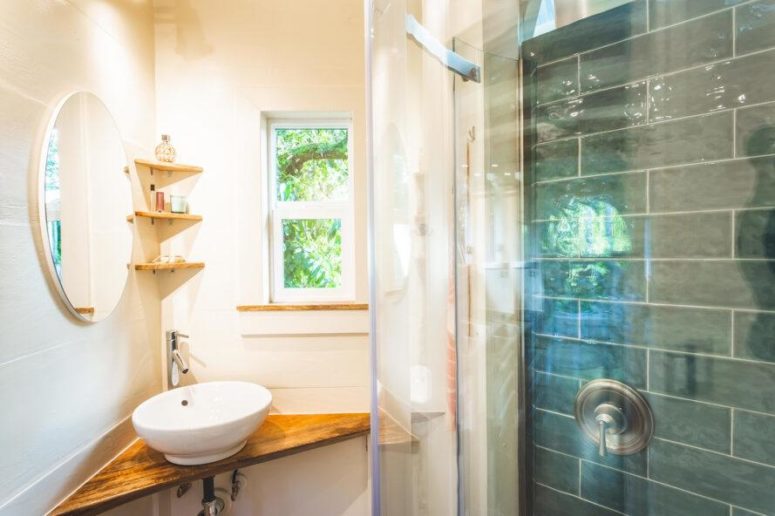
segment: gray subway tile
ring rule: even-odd
[[[536,223],[534,227],[538,238],[539,252],[542,257],[597,258],[732,258],[732,212],[722,213],[682,214],[651,216],[607,216],[594,214],[595,207],[599,213],[607,213],[607,206],[577,203],[565,210],[565,216],[551,221]]]
[[[775,466],[775,416],[752,413],[738,410],[734,416],[734,456]]]
[[[666,73],[732,56],[732,12],[724,11],[719,13],[655,32],[645,34],[629,40],[581,55],[581,90],[585,91],[622,84],[645,78],[652,75]]]
[[[535,448],[534,461],[534,477],[535,481],[559,490],[578,495],[579,475],[579,459],[541,448]]]
[[[606,465],[624,471],[644,476],[646,472],[646,452],[641,452],[630,455],[618,455],[610,454],[600,458],[596,444],[581,431],[573,418],[539,410],[535,410],[534,415],[534,438],[535,444],[590,461]]]
[[[656,77],[650,80],[650,121],[657,121],[707,113],[775,100],[775,91],[772,87],[770,78],[775,74],[775,51],[768,51],[664,76]]]
[[[646,0],[636,0],[632,2],[600,14],[583,19],[559,30],[553,31],[526,41],[523,45],[523,56],[527,59],[540,63],[544,63],[613,43],[645,32],[647,19]]]
[[[775,259],[775,210],[745,210],[736,213],[736,258],[758,258]]]
[[[729,511],[728,505],[691,494],[684,491],[655,483],[646,479],[587,462],[582,462],[581,497],[631,516],[728,516]]]
[[[760,361],[775,362],[775,314],[758,312],[734,312],[734,356]]]
[[[645,300],[645,263],[638,261],[602,259],[600,260],[576,261],[559,260],[543,261],[540,265],[544,291],[547,296],[558,297],[569,297],[591,299],[626,300],[632,301]]]
[[[561,493],[537,484],[534,488],[534,505],[532,515],[535,516],[621,516],[619,513],[600,507],[589,502],[568,494]]]
[[[672,350],[712,354],[730,355],[731,316],[729,310],[700,309],[633,304],[597,302],[582,302],[581,307],[581,338],[623,344],[630,344]]]
[[[542,311],[536,315],[535,327],[535,331],[542,334],[575,337],[578,335],[578,317],[579,311],[578,302],[573,300],[542,299]]]
[[[656,440],[650,446],[650,477],[655,480],[748,509],[770,513],[775,505],[775,468],[761,466],[723,455]]]
[[[578,60],[577,55],[576,56],[541,67],[536,70],[536,95],[538,103],[544,103],[571,96],[578,94],[579,90],[578,81]]]
[[[730,453],[731,429],[731,409],[682,399],[672,398],[651,393],[646,394],[654,415],[655,423],[655,435],[662,438],[724,453]]]
[[[569,378],[538,372],[534,372],[533,381],[533,402],[535,406],[539,408],[569,415],[573,414],[575,398],[579,390],[580,380],[573,378]]]
[[[579,147],[579,140],[575,137],[574,139],[564,140],[544,144],[536,146],[534,151],[535,175],[535,181],[543,181],[553,179],[572,177],[578,175]]]
[[[649,390],[654,392],[761,412],[775,413],[775,400],[769,387],[775,384],[775,364],[750,362],[685,354],[651,351],[649,366]]]
[[[648,238],[645,245],[647,257],[655,258],[718,258],[731,257],[732,249],[732,213],[707,213],[705,214],[689,214],[654,216],[648,218],[647,232]]]
[[[762,513],[754,512],[743,509],[737,507],[733,507],[731,515],[734,516],[763,516]]]
[[[775,103],[753,106],[738,110],[736,121],[736,136],[738,156],[754,156],[775,154]]]
[[[771,310],[775,310],[775,271],[768,261],[759,261],[712,260],[714,261],[673,261],[655,262],[651,264],[650,301],[660,303],[698,305],[703,306]]]
[[[581,142],[581,170],[583,175],[602,173],[617,172],[717,160],[731,158],[733,154],[732,112],[724,112],[715,114],[620,130],[584,137]]]
[[[610,212],[614,210],[620,214],[644,213],[646,209],[646,180],[645,173],[635,173],[633,174],[618,174],[595,177],[573,179],[537,185],[536,190],[536,205],[535,218],[544,220],[566,218],[589,204],[594,208],[601,207]]]
[[[650,29],[653,30],[678,23],[719,10],[739,4],[746,0],[650,0],[649,13]]]
[[[650,178],[650,189],[649,196],[651,211],[656,212],[752,208],[758,207],[775,206],[775,157],[762,157],[673,168],[649,172]]]
[[[573,135],[589,134],[645,124],[647,115],[647,89],[645,81],[552,103],[538,108],[536,118],[538,141],[548,141]]]
[[[553,338],[540,337],[535,339],[533,346],[532,363],[532,370],[588,380],[607,378],[618,380],[637,388],[643,388],[646,384],[646,351],[642,349]]]
[[[736,8],[736,15],[737,53],[751,52],[775,46],[775,0],[761,0]]]

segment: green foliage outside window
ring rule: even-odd
[[[341,286],[342,244],[340,219],[290,219],[282,221],[283,240],[284,288],[336,288]]]
[[[304,128],[302,129],[276,129],[275,136],[277,171],[277,200],[282,201],[308,201],[345,200],[348,192],[347,186],[349,173],[348,160],[348,129]]]
[[[349,193],[349,130],[341,128],[278,128],[274,131],[276,159],[276,199],[281,202],[319,202],[347,200]],[[282,220],[283,258],[283,284],[285,288],[337,288],[342,286],[342,222],[339,218],[317,219],[292,218]]]

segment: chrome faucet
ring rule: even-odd
[[[177,387],[180,381],[180,374],[187,374],[189,370],[188,364],[184,360],[179,351],[179,338],[189,338],[189,336],[181,333],[176,330],[168,330],[166,334],[167,364],[167,371],[168,387],[172,388]]]

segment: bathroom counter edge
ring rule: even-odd
[[[369,413],[344,413],[340,414],[327,414],[269,415],[266,420],[249,438],[244,448],[235,455],[213,463],[194,466],[179,466],[166,461],[163,454],[148,447],[143,441],[138,439],[56,507],[50,514],[55,515],[75,515],[96,514],[139,498],[188,482],[193,482],[203,478],[283,457],[311,449],[364,435],[369,432]]]

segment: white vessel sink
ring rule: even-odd
[[[265,420],[272,402],[272,395],[265,387],[253,383],[236,381],[217,381],[182,387],[161,393],[145,401],[134,410],[132,420],[136,432],[150,447],[164,454],[166,459],[175,464],[192,465],[214,462],[234,454],[242,449],[248,436]]]

